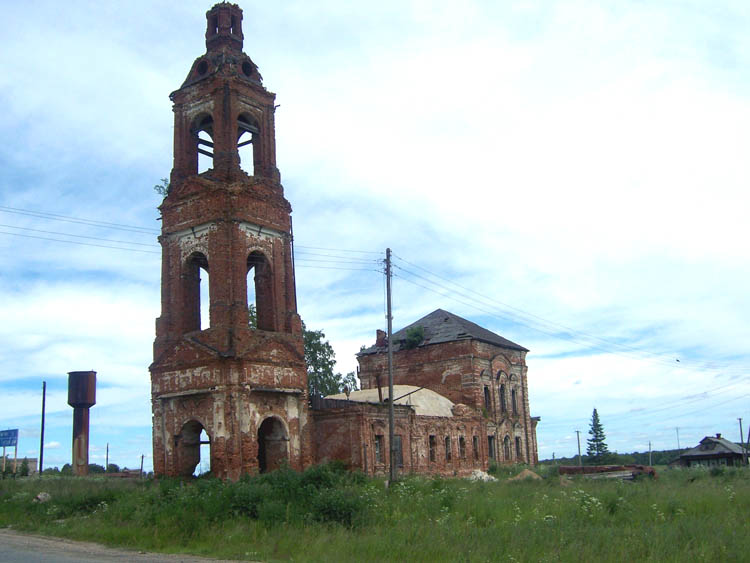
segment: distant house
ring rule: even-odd
[[[708,436],[703,438],[697,446],[681,454],[679,458],[670,464],[673,466],[692,467],[701,466],[707,467],[720,466],[739,466],[743,464],[743,447],[722,437],[718,432],[715,437]]]

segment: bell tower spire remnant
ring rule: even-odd
[[[291,233],[291,206],[285,198],[276,164],[274,122],[275,95],[264,88],[257,66],[243,51],[242,9],[224,1],[207,12],[206,53],[196,59],[181,87],[170,95],[174,114],[174,158],[168,193],[160,207],[162,215],[162,309],[155,328],[154,361],[151,365],[154,463],[157,475],[192,475],[201,458],[201,446],[208,446],[211,472],[218,477],[236,479],[244,473],[270,470],[285,463],[300,470],[311,462],[302,331],[296,303]]]

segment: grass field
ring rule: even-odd
[[[543,480],[510,482],[505,479],[519,468],[502,471],[497,482],[471,482],[463,480],[408,477],[386,490],[383,481],[347,472],[335,464],[315,467],[301,474],[286,470],[229,484],[205,478],[194,481],[125,482],[94,478],[31,478],[0,481],[0,526],[151,551],[180,552],[230,559],[316,561],[683,561],[750,561],[750,474],[746,469],[704,470],[661,470],[658,480],[644,479],[633,482],[577,480],[561,482],[553,470],[542,468]],[[53,497],[46,504],[31,501],[41,490]]]

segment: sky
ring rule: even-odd
[[[637,1],[383,1],[378,3],[292,0],[283,2],[243,2],[245,51],[259,67],[266,88],[277,94],[277,159],[286,196],[293,206],[298,308],[308,328],[321,329],[334,347],[340,373],[356,369],[355,353],[385,326],[382,262],[387,246],[394,252],[394,330],[442,307],[527,347],[530,414],[539,417],[539,459],[574,455],[578,429],[584,446],[593,408],[597,409],[611,450],[624,452],[687,447],[716,432],[739,442],[739,416],[750,427],[750,312],[748,242],[750,120],[750,5],[743,1]],[[0,69],[0,253],[0,428],[20,428],[19,457],[39,455],[42,380],[48,382],[44,467],[69,463],[73,411],[67,404],[67,371],[95,369],[98,373],[97,403],[91,410],[90,462],[103,464],[108,443],[110,463],[151,469],[150,365],[155,321],[160,312],[159,195],[151,188],[171,171],[173,117],[168,94],[180,86],[195,59],[204,53],[206,1],[38,2],[5,5]]]

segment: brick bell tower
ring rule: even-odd
[[[256,65],[243,51],[242,9],[224,1],[207,12],[206,53],[195,61],[183,85],[169,96],[174,104],[174,160],[168,193],[160,207],[162,215],[162,310],[156,322],[154,361],[151,366],[154,468],[156,475],[191,476],[200,461],[206,470],[206,444],[210,452],[210,469],[215,476],[237,480],[242,474],[267,471],[286,463],[298,470],[311,464],[306,373],[300,317],[297,313],[291,231],[291,206],[284,196],[275,157],[274,94],[265,89]],[[255,307],[257,322],[252,327],[249,305]],[[199,173],[199,157],[206,170]]]

